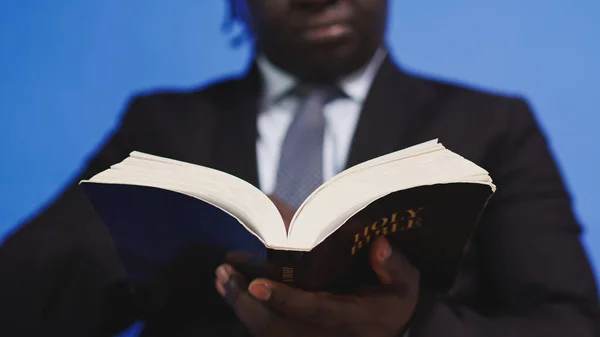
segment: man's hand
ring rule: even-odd
[[[372,244],[370,254],[371,266],[380,279],[381,286],[368,293],[358,295],[336,295],[325,293],[314,293],[296,289],[280,283],[264,279],[256,279],[247,287],[242,275],[229,264],[220,266],[217,270],[216,289],[232,307],[238,317],[255,337],[285,336],[355,336],[400,337],[411,317],[417,302],[419,291],[419,273],[402,254],[393,251],[385,237],[379,237]]]

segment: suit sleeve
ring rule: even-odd
[[[477,234],[474,240],[480,260],[479,270],[486,296],[491,298],[489,308],[471,308],[454,301],[450,296],[442,296],[425,293],[415,313],[415,319],[410,332],[410,337],[564,337],[599,337],[598,293],[590,266],[580,240],[580,228],[572,214],[570,198],[562,182],[559,171],[550,153],[545,139],[525,102],[521,100],[515,100],[510,102],[509,119],[503,135],[489,155],[493,157],[495,169],[489,171],[499,188],[483,217]]]
[[[125,158],[138,144],[139,135],[143,130],[143,114],[142,99],[131,100],[119,126],[91,159],[80,173],[57,199],[27,223],[22,226],[9,237],[0,249],[0,318],[0,336],[32,335],[95,336],[112,324],[120,327],[107,301],[106,287],[120,278],[123,273],[110,237],[78,185],[79,179],[86,179]]]

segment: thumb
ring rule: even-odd
[[[381,284],[391,286],[394,288],[399,287],[404,288],[408,286],[413,287],[418,286],[420,276],[418,271],[408,260],[402,253],[392,248],[388,240],[383,236],[379,236],[372,242],[370,253],[370,261],[372,269],[376,274]]]

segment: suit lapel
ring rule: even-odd
[[[420,82],[401,71],[388,56],[382,64],[376,76],[363,106],[348,158],[346,168],[414,144],[418,137],[411,132],[411,126],[414,120],[418,118],[418,113],[424,103],[431,95]]]
[[[426,140],[422,138],[417,130],[422,130],[429,119],[424,107],[426,102],[431,102],[434,93],[431,88],[422,81],[414,78],[400,70],[388,56],[382,64],[376,76],[363,106],[357,127],[352,142],[346,168],[368,160]],[[218,119],[216,142],[212,156],[215,160],[215,168],[237,176],[258,187],[259,183],[256,152],[257,124],[256,126],[262,82],[257,66],[253,65],[248,73],[241,79],[231,82],[229,86],[217,91],[216,96]]]
[[[216,99],[219,122],[217,128],[216,144],[214,150],[213,156],[216,168],[236,176],[258,187],[258,174],[256,152],[256,145],[257,131],[256,120],[259,109],[259,102],[261,86],[261,80],[257,69],[254,65],[245,77],[231,83],[231,87],[223,88]]]

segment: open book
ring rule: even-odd
[[[425,284],[436,289],[446,289],[451,286],[472,233],[485,206],[495,189],[488,172],[434,140],[382,156],[349,168],[324,183],[305,200],[296,212],[287,230],[280,213],[269,197],[250,183],[231,175],[214,169],[134,151],[123,161],[81,183],[92,204],[108,228],[130,277],[141,282],[152,282],[186,251],[202,245],[227,250],[243,250],[271,265],[269,277],[309,289],[340,289],[370,282],[373,278],[367,262],[368,246],[375,236],[386,235],[394,247],[401,250],[420,271]]]

